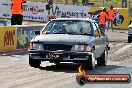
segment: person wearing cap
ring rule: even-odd
[[[113,32],[113,23],[115,16],[117,12],[113,9],[113,7],[112,5],[108,11],[107,9],[108,19],[108,29],[106,30],[111,29]]]
[[[108,16],[106,12],[106,8],[103,8],[101,13],[99,13],[97,17],[98,17],[99,24],[100,28],[103,32],[105,32],[106,24],[106,22],[108,18]]]
[[[25,3],[27,1],[23,0],[12,0],[11,13],[12,17],[11,15],[11,25],[22,25],[23,18],[23,14],[22,11],[23,13],[22,7],[22,3]]]

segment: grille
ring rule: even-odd
[[[68,45],[56,44],[44,44],[44,49],[47,50],[53,51],[60,50],[70,51],[72,47],[72,45]]]

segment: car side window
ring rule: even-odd
[[[100,36],[104,36],[104,33],[100,28],[98,24],[98,23],[95,22],[95,24],[99,32]]]
[[[91,23],[93,24],[93,27],[95,36],[98,36],[96,37],[100,36],[99,29],[98,31],[98,26],[95,22]]]

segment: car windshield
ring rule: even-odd
[[[42,32],[42,34],[75,34],[76,36],[76,34],[80,35],[84,34],[82,35],[91,35],[92,33],[90,22],[88,21],[73,20],[53,20],[49,22],[47,26],[46,26]]]

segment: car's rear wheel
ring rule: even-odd
[[[92,53],[89,58],[87,62],[84,64],[83,65],[84,68],[86,69],[93,70],[95,67],[96,63],[95,52],[93,50]]]
[[[131,38],[132,37],[128,36],[128,43],[131,43]]]
[[[29,64],[31,67],[38,68],[40,67],[41,61],[40,60],[36,60],[32,59],[29,55]]]
[[[108,49],[106,48],[100,58],[97,59],[97,65],[100,66],[106,66],[107,62],[108,54]]]

